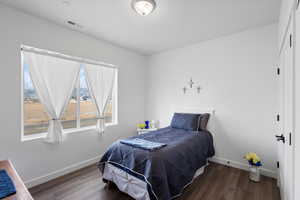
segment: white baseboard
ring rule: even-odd
[[[26,181],[25,182],[26,187],[29,188],[42,184],[59,177],[75,171],[88,166],[96,163],[100,160],[101,156],[99,156],[92,158],[72,165],[71,165],[67,167],[39,177]]]
[[[244,170],[249,171],[249,166],[246,164],[240,162],[234,161],[224,158],[216,157],[212,157],[214,158],[209,159],[210,161],[224,165],[240,169]],[[261,168],[261,173],[262,175],[277,179],[277,174],[276,172],[265,168]]]
[[[25,182],[26,187],[30,188],[47,182],[54,179],[67,174],[96,163],[100,160],[101,156],[101,155],[90,159],[71,165],[67,167],[39,177],[26,181]],[[238,162],[223,158],[215,157],[212,158],[208,160],[224,165],[248,171],[249,169],[248,165],[243,163]],[[262,168],[261,169],[261,173],[266,176],[274,178],[277,178],[277,173],[268,169]]]

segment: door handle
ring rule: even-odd
[[[281,142],[285,143],[285,138],[283,134],[279,135],[275,135],[275,136],[278,142],[279,141],[283,141]]]

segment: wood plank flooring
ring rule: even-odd
[[[206,169],[204,174],[198,177],[190,186],[186,188],[182,196],[175,200],[280,200],[279,190],[276,185],[276,180],[268,177],[262,177],[261,182],[257,183],[250,182],[248,178],[248,172],[241,170],[213,163],[211,163]],[[30,191],[35,200],[132,200],[132,198],[119,191],[116,186],[108,186],[102,182],[102,181],[99,171],[95,165],[93,165],[57,179],[33,188]]]

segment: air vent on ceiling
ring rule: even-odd
[[[83,26],[81,26],[81,25],[76,23],[76,22],[69,20],[68,19],[67,23],[72,26],[78,28],[83,28]]]
[[[66,0],[63,0],[62,3],[63,5],[70,6],[70,2]]]
[[[75,26],[77,25],[75,22],[71,21],[67,21],[68,24]]]

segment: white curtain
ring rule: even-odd
[[[105,118],[104,113],[105,111],[110,98],[111,98],[112,92],[114,86],[116,69],[102,66],[89,64],[85,64],[85,68],[87,77],[87,81],[89,89],[89,90],[97,108],[98,113],[97,120],[98,118],[96,127],[99,133],[103,133],[105,129]]]
[[[33,84],[35,88],[40,101],[43,106],[51,119],[49,122],[49,126],[46,141],[52,143],[61,143],[63,140],[63,128],[61,123],[61,119],[68,104],[73,90],[75,85],[78,78],[80,67],[80,63],[73,61],[54,57],[45,55],[42,55],[30,52],[23,52],[24,60],[29,66],[29,71]]]

